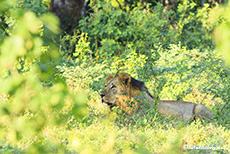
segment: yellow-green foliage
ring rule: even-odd
[[[219,18],[221,17],[224,22],[223,22],[216,28],[215,33],[215,38],[217,46],[223,53],[225,59],[228,64],[230,64],[230,47],[228,42],[230,37],[230,30],[229,32],[230,26],[229,27],[230,21],[230,3],[227,4],[229,5],[216,9],[216,14],[213,13],[213,17],[209,20],[213,21],[221,19]]]
[[[131,154],[142,153],[230,153],[230,127],[229,123],[230,69],[225,63],[219,51],[212,48],[211,41],[211,31],[221,22],[221,26],[216,31],[218,47],[225,50],[228,46],[229,22],[229,16],[225,14],[218,8],[210,9],[206,6],[198,9],[196,17],[192,11],[196,5],[187,1],[180,5],[177,13],[168,12],[163,13],[163,5],[157,5],[152,11],[149,6],[145,9],[138,7],[126,7],[126,11],[119,9],[116,1],[104,1],[98,2],[94,9],[98,11],[81,21],[82,26],[87,23],[86,27],[81,27],[82,31],[79,36],[77,32],[72,35],[63,35],[59,41],[57,36],[59,32],[58,20],[55,16],[48,13],[47,1],[35,0],[31,1],[23,0],[14,1],[2,0],[0,4],[0,100],[0,153],[79,153],[84,154],[89,153],[127,153]],[[205,105],[213,115],[214,121],[199,120],[187,123],[160,116],[154,109],[149,109],[147,104],[140,113],[132,116],[121,114],[112,113],[102,105],[99,94],[104,85],[105,77],[110,74],[114,74],[118,71],[125,71],[134,77],[145,82],[151,94],[157,99],[173,99],[190,101]],[[173,20],[175,28],[169,23],[168,15],[175,15]],[[219,12],[215,19],[211,18],[209,14],[214,12]],[[111,26],[104,29],[103,22]],[[126,19],[132,24],[125,24]],[[115,20],[105,21],[110,18]],[[71,53],[74,57],[68,57]]]

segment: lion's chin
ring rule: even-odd
[[[103,105],[109,107],[113,106],[113,104],[111,103],[106,102],[102,102]]]
[[[102,104],[105,106],[109,106],[109,107],[113,106],[113,103],[106,102],[103,97],[102,99],[101,97]]]

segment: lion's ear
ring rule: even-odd
[[[119,82],[123,84],[127,87],[129,87],[131,82],[131,76],[129,74],[125,73],[120,73],[116,74],[116,77],[118,77]]]
[[[106,77],[106,83],[107,85],[108,81],[112,79],[113,77],[114,76],[110,75]]]

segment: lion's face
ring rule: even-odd
[[[120,105],[119,104],[120,97],[123,97],[123,94],[126,89],[124,85],[121,83],[120,82],[118,78],[116,77],[108,76],[106,79],[105,88],[101,91],[100,96],[101,94],[101,99],[103,104],[106,104],[111,107],[116,106]]]
[[[131,86],[131,77],[129,74],[123,73],[119,73],[114,76],[116,77],[110,76],[109,75],[106,79],[105,87],[101,92],[100,94],[102,102],[104,105],[108,105],[111,108],[115,106],[117,106],[124,111],[128,111],[128,112],[136,107],[136,104],[134,103],[131,107],[129,103],[130,102],[136,102],[133,100],[132,95],[134,93],[138,92],[141,90],[133,89]],[[131,93],[132,90],[132,94]]]

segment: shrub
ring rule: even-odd
[[[8,4],[0,7],[5,9],[3,13],[7,13],[7,16],[15,20],[15,24],[13,25],[9,35],[2,40],[0,46],[0,83],[2,87],[0,90],[1,97],[4,97],[4,103],[0,102],[0,127],[1,133],[0,138],[1,142],[5,140],[9,143],[15,144],[28,138],[32,138],[28,144],[28,149],[31,148],[33,152],[38,153],[43,151],[44,149],[41,144],[37,145],[38,140],[37,137],[47,126],[64,125],[69,118],[74,116],[75,120],[84,116],[86,107],[85,103],[84,95],[75,96],[68,89],[64,81],[59,78],[55,73],[55,67],[58,63],[60,59],[56,44],[53,43],[53,38],[57,35],[59,31],[57,18],[50,14],[45,14],[38,16],[33,12],[16,7],[16,2],[4,1],[0,3]],[[68,110],[63,109],[66,103],[71,104]],[[56,149],[60,149],[59,145]],[[3,17],[5,14],[1,14]]]
[[[91,44],[92,49],[96,56],[98,56],[102,59],[106,59],[107,57],[111,57],[115,55],[119,55],[130,46],[134,47],[138,53],[149,55],[148,52],[153,46],[156,43],[162,42],[166,42],[167,37],[162,32],[168,30],[164,27],[170,26],[167,18],[163,14],[163,6],[159,4],[153,11],[148,8],[144,11],[143,9],[136,7],[132,11],[128,12],[121,9],[118,9],[112,6],[111,3],[98,3],[95,9],[95,13],[90,16],[85,18],[80,22],[81,30],[89,35],[89,40]]]
[[[89,40],[93,53],[103,59],[116,55],[119,55],[129,47],[130,45],[134,47],[138,54],[144,54],[148,57],[151,57],[151,50],[156,50],[156,47],[160,45],[164,48],[168,48],[170,44],[177,44],[181,43],[182,46],[185,46],[189,49],[197,48],[202,51],[209,48],[213,49],[211,34],[218,22],[213,22],[209,21],[209,15],[212,11],[207,4],[202,8],[197,8],[195,3],[189,1],[185,1],[179,5],[176,12],[170,11],[165,11],[163,7],[159,2],[152,10],[147,4],[146,8],[138,7],[134,7],[132,10],[128,11],[114,7],[110,2],[98,2],[94,8],[94,13],[80,21],[81,30],[89,35]],[[150,61],[156,60],[158,58],[153,56]]]

